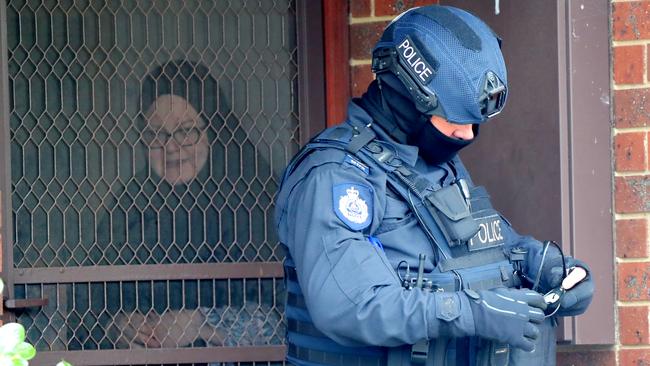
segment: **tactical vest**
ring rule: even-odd
[[[429,181],[407,166],[392,153],[388,143],[376,141],[374,132],[367,127],[357,132],[349,142],[340,139],[316,137],[306,145],[287,167],[283,181],[287,180],[293,170],[308,154],[321,149],[338,149],[358,159],[371,169],[380,169],[387,174],[387,184],[409,204],[437,254],[437,272],[428,274],[424,282],[430,284],[430,291],[459,291],[467,288],[477,290],[520,286],[512,261],[524,259],[507,256],[503,249],[503,241],[492,246],[500,232],[498,227],[500,220],[505,220],[491,205],[488,194],[483,187],[470,187],[460,181],[445,187]],[[287,293],[286,313],[287,325],[288,361],[294,364],[312,366],[345,366],[349,365],[366,366],[453,365],[500,366],[508,364],[508,346],[475,337],[452,339],[436,339],[412,345],[394,348],[380,347],[345,347],[331,340],[313,325],[298,282],[293,259],[288,254],[284,264]],[[407,288],[415,284],[402,284]]]

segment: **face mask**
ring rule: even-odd
[[[440,164],[451,160],[460,150],[473,142],[478,135],[478,125],[473,125],[474,138],[470,140],[464,140],[448,137],[442,133],[430,123],[426,123],[418,133],[409,136],[409,144],[419,147],[419,155],[426,161],[431,164]]]

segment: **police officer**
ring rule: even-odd
[[[499,39],[485,23],[467,12],[453,7],[429,6],[408,10],[389,24],[373,51],[372,69],[376,77],[363,96],[350,102],[346,122],[321,132],[305,146],[287,167],[277,199],[276,221],[280,238],[288,250],[285,266],[287,289],[288,362],[298,365],[555,365],[554,317],[582,314],[592,300],[593,284],[585,263],[563,255],[559,246],[518,235],[507,221],[493,208],[485,188],[474,185],[456,152],[475,141],[480,126],[503,109],[508,92],[506,72]],[[586,270],[571,286],[564,285],[567,274],[575,268]]]

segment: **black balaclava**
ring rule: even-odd
[[[430,116],[425,115],[418,111],[408,92],[402,83],[393,74],[384,74],[371,83],[362,97],[354,100],[373,117],[374,122],[400,143],[411,145],[418,147],[420,156],[430,164],[440,164],[450,160],[463,148],[472,143],[478,134],[478,125],[474,124],[473,128],[475,135],[473,140],[463,140],[447,137],[430,123]]]

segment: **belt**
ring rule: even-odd
[[[368,356],[347,354],[333,353],[306,348],[290,344],[288,347],[288,356],[302,360],[306,360],[312,363],[321,364],[331,366],[387,366],[386,355],[378,356]]]

